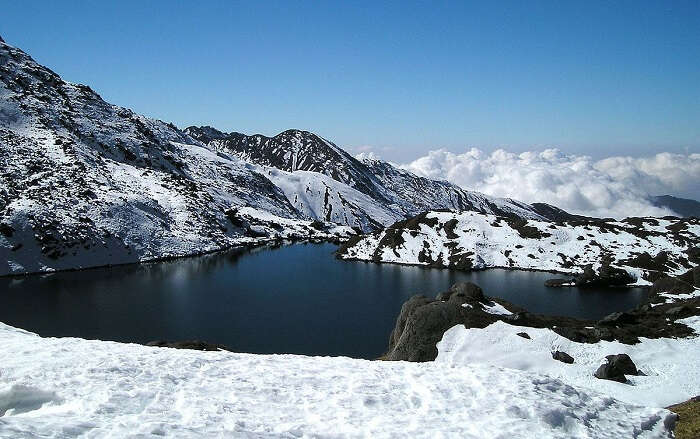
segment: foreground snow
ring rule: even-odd
[[[539,374],[483,365],[365,361],[345,358],[261,355],[190,351],[69,338],[44,338],[0,323],[0,343],[3,347],[3,359],[0,365],[0,437],[112,437],[173,435],[180,437],[441,437],[617,438],[622,437],[656,438],[669,437],[665,425],[672,418],[667,410],[624,403],[597,392],[569,386],[558,379]]]
[[[500,321],[482,329],[473,328],[467,329],[460,325],[447,330],[438,346],[439,353],[436,362],[445,365],[481,364],[543,373],[581,389],[602,392],[622,401],[635,404],[663,407],[685,401],[700,394],[700,337],[681,339],[641,339],[640,343],[632,345],[603,341],[594,344],[578,343],[565,338],[548,329],[516,327]],[[628,384],[594,378],[593,374],[598,367],[605,362],[605,355],[628,354],[645,376],[628,376]],[[566,364],[552,359],[552,352],[558,350],[570,354],[576,361],[572,364]],[[692,328],[696,333],[700,334],[700,315],[677,321]],[[518,332],[526,332],[532,339],[517,336]]]

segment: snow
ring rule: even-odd
[[[466,256],[475,269],[501,267],[563,272],[575,274],[580,272],[583,266],[590,264],[595,269],[599,268],[604,255],[609,254],[613,259],[613,264],[624,268],[637,279],[635,285],[650,285],[643,277],[644,269],[629,266],[625,261],[644,251],[653,256],[664,250],[669,257],[668,274],[674,275],[681,274],[696,263],[687,260],[688,247],[700,244],[700,231],[692,221],[684,231],[672,232],[672,228],[682,220],[663,220],[649,219],[641,226],[615,221],[602,224],[589,223],[556,223],[532,219],[526,220],[526,225],[539,233],[541,237],[524,237],[503,218],[489,214],[469,211],[464,212],[429,212],[417,230],[398,229],[403,242],[395,247],[382,244],[382,239],[390,232],[383,231],[365,236],[341,255],[344,259],[376,260],[375,255],[383,262],[422,265],[431,264],[420,256],[428,254],[430,260],[435,260],[446,266],[453,265],[450,256]],[[453,228],[454,236],[447,233],[446,226],[449,222],[456,222]],[[424,223],[432,220],[437,220],[434,226]],[[661,235],[660,226],[665,232]],[[658,220],[659,226],[654,225]]]
[[[561,380],[538,373],[476,364],[444,363],[421,363],[370,361],[345,358],[242,354],[181,350],[69,338],[44,338],[0,323],[0,342],[5,353],[0,368],[0,429],[0,438],[66,437],[148,437],[152,436],[268,438],[287,437],[433,437],[616,438],[620,437],[667,438],[666,425],[673,417],[666,409],[624,403],[599,392],[565,384]]]
[[[488,313],[500,315],[512,315],[513,313],[501,305],[495,302],[492,302],[492,304],[487,306],[484,306],[484,310]]]
[[[437,345],[439,353],[435,362],[444,366],[481,364],[544,374],[580,389],[601,392],[624,402],[653,407],[664,407],[685,401],[700,394],[700,337],[677,339],[662,338],[658,339],[641,338],[640,343],[629,345],[618,342],[578,343],[562,337],[550,329],[516,327],[500,321],[482,329],[473,328],[467,329],[461,325],[455,326],[445,332],[441,342]],[[601,364],[605,363],[605,356],[626,353],[646,376],[628,376],[629,384],[597,379],[592,375]],[[554,351],[564,351],[575,359],[574,364],[567,364],[554,360],[550,354]],[[690,327],[700,334],[700,315],[677,321]],[[516,334],[525,331],[532,339],[526,339]]]

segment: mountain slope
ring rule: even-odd
[[[213,146],[218,150],[231,152],[249,162],[290,172],[299,170],[317,172],[328,176],[380,201],[384,201],[381,187],[362,163],[334,144],[310,132],[291,129],[270,138],[259,134],[249,136],[239,133],[226,134],[210,127],[189,127],[184,130],[196,139]]]
[[[321,173],[369,197],[364,204],[352,206],[348,212],[336,212],[339,218],[370,217],[370,211],[383,210],[387,214],[375,221],[385,226],[396,220],[410,217],[425,211],[439,209],[466,210],[512,217],[534,219],[553,219],[532,206],[509,199],[493,198],[477,192],[468,191],[448,182],[424,178],[380,160],[368,159],[359,160],[352,157],[334,144],[307,131],[289,130],[272,137],[257,135],[248,136],[240,133],[224,133],[211,127],[188,127],[185,132],[215,150],[236,155],[242,159],[264,167],[273,168],[292,173],[303,171]],[[315,211],[314,205],[323,204],[318,200],[313,200],[297,191],[288,198],[297,200],[295,206],[305,212]],[[376,224],[367,228],[366,223],[344,223],[359,227],[366,231],[377,228]],[[559,218],[567,213],[558,209],[555,216]],[[357,209],[365,211],[360,214]]]
[[[266,178],[238,158],[216,153],[172,125],[138,115],[129,110],[106,103],[87,86],[68,83],[18,49],[0,42],[0,235],[0,274],[31,272],[129,262],[215,250],[243,242],[281,236],[328,235],[311,227],[310,222],[291,205],[282,191]]]

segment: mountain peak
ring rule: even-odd
[[[213,140],[218,140],[227,138],[230,135],[210,126],[190,126],[182,130],[196,140],[201,141],[205,143],[211,142]]]

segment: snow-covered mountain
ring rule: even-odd
[[[281,237],[326,237],[349,234],[350,229],[312,224],[312,219],[298,211],[276,185],[239,158],[215,151],[170,124],[140,116],[127,109],[109,104],[87,86],[68,83],[17,48],[0,41],[0,257],[0,275],[94,266],[200,253],[243,243]]]
[[[346,237],[357,231],[373,231],[429,210],[471,211],[523,220],[559,220],[576,218],[552,206],[524,204],[513,200],[493,198],[443,182],[420,177],[380,160],[358,160],[332,143],[308,131],[289,130],[273,137],[222,132],[210,127],[190,127],[183,131],[171,124],[141,116],[128,109],[109,104],[86,85],[70,84],[17,48],[0,41],[0,259],[0,275],[77,268],[195,254],[241,244],[281,238],[315,238]]]
[[[307,131],[289,130],[270,138],[258,134],[249,136],[239,133],[224,133],[211,127],[200,127],[188,127],[185,132],[217,151],[236,155],[242,159],[266,168],[272,168],[287,172],[286,176],[297,175],[295,181],[304,180],[304,185],[285,185],[285,192],[292,203],[303,212],[314,212],[320,218],[335,218],[344,224],[356,226],[366,231],[390,224],[394,221],[411,217],[428,210],[444,209],[473,211],[511,217],[546,220],[572,219],[576,217],[556,208],[543,209],[510,199],[488,197],[480,193],[466,190],[446,181],[438,181],[418,176],[384,161],[368,158],[360,160],[351,156],[333,143]],[[337,196],[334,203],[330,194],[337,193],[327,182],[319,184],[323,179],[310,179],[309,174],[302,176],[303,171],[321,174],[356,191],[354,199],[363,199],[362,203],[339,202],[342,196]],[[379,216],[375,216],[375,212],[382,212]],[[342,198],[348,199],[345,193]]]
[[[457,268],[466,270],[498,267],[556,271],[580,275],[588,265],[592,265],[591,282],[603,266],[619,267],[627,272],[620,275],[621,283],[649,284],[660,273],[678,275],[700,264],[700,220],[696,218],[629,218],[622,221],[608,220],[579,220],[556,223],[549,221],[513,219],[475,212],[428,212],[369,235],[354,238],[339,250],[339,258]],[[614,269],[607,268],[606,276],[619,275]]]

